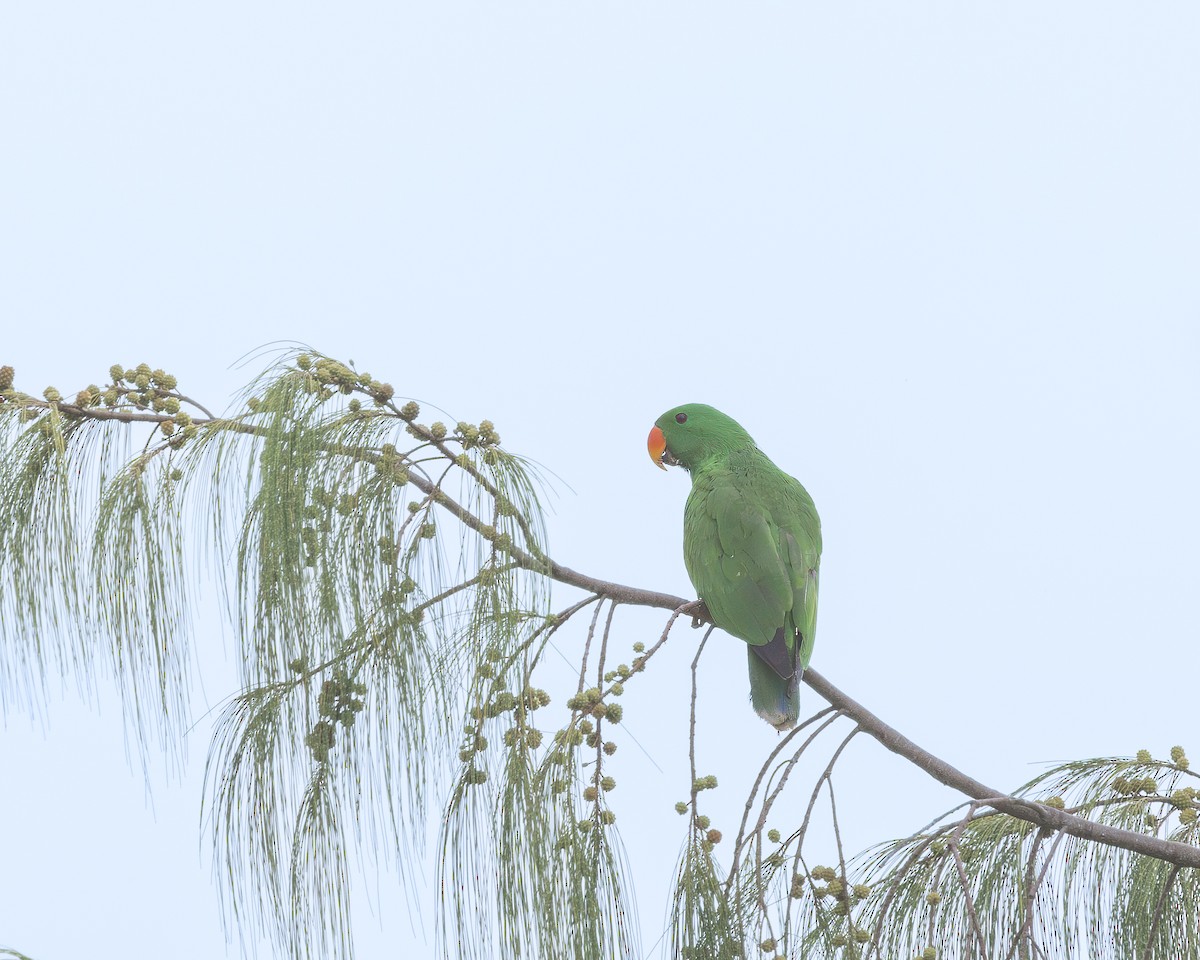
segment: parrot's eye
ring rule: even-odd
[[[682,424],[686,422],[688,418],[686,413],[681,413],[676,414],[675,419],[678,423]]]

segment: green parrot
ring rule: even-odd
[[[799,718],[799,681],[810,660],[815,633],[821,536],[819,518],[813,501],[799,481],[779,469],[736,421],[708,405],[687,403],[661,415],[647,438],[650,456],[659,467],[681,465],[691,474],[692,486],[684,511],[684,562],[691,580],[716,625],[747,643],[751,696],[755,712],[778,730],[791,729]]]

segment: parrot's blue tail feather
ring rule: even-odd
[[[797,669],[790,678],[783,678],[755,652],[755,648],[747,646],[752,705],[757,714],[780,731],[791,729],[799,719],[799,684],[801,672]]]

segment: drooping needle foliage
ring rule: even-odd
[[[12,368],[0,368],[0,689],[4,710],[45,710],[49,682],[68,677],[88,695],[111,678],[144,763],[155,746],[177,760],[191,723],[192,628],[197,607],[220,605],[234,631],[240,688],[220,705],[207,760],[204,817],[227,924],[251,946],[265,938],[280,957],[349,957],[354,945],[351,907],[357,870],[382,858],[410,892],[432,856],[439,885],[434,940],[444,957],[642,958],[647,948],[680,958],[1055,957],[1200,958],[1197,792],[1184,752],[1063,764],[1010,795],[995,793],[910,745],[897,747],[876,717],[826,684],[830,702],[769,746],[735,831],[717,829],[703,804],[718,778],[703,771],[695,717],[704,707],[692,674],[690,784],[658,807],[622,811],[614,799],[625,686],[648,681],[648,666],[680,620],[704,615],[697,603],[589,577],[556,564],[547,550],[541,480],[528,463],[503,448],[494,424],[423,422],[417,403],[397,401],[391,385],[311,350],[284,355],[221,417],[180,391],[174,376],[145,364],[110,368],[108,382],[66,398],[50,387],[38,398],[16,390]],[[834,780],[845,777],[849,744],[866,734],[967,794],[972,801],[912,835],[853,856],[843,851]],[[617,813],[680,824],[680,854],[660,946],[643,944]],[[658,642],[617,656],[623,604],[671,610]],[[552,581],[579,592],[567,606],[551,606]],[[571,681],[546,661],[563,649],[573,661]]]

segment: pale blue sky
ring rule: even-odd
[[[707,401],[735,416],[816,498],[826,543],[815,667],[917,741],[988,783],[1012,789],[1051,761],[1199,743],[1194,727],[1200,410],[1200,10],[1192,3],[424,3],[248,3],[9,3],[0,8],[0,353],[30,393],[52,382],[65,393],[102,378],[110,364],[146,361],[176,373],[187,391],[222,405],[257,369],[230,365],[269,340],[305,340],[465,419],[493,418],[509,447],[546,465],[563,481],[549,523],[551,550],[560,561],[603,577],[688,594],[679,541],[686,476],[652,469],[643,438],[659,412],[684,401]],[[0,751],[0,942],[45,960],[221,957],[226,952],[198,814],[205,740],[198,734],[182,784],[155,777],[152,804],[125,758],[120,713],[110,693],[95,711],[67,689],[41,725],[8,708]],[[657,939],[683,823],[670,808],[686,791],[686,670],[693,638],[683,635],[626,707],[629,728],[665,773],[629,745],[617,757],[614,803],[634,867],[646,948]],[[724,637],[707,655],[702,704],[707,760],[731,811],[776,736],[748,708],[742,644]],[[954,799],[876,748],[855,745],[839,781],[851,848],[914,830]],[[419,956],[393,877],[384,871],[360,906],[361,957]],[[198,613],[204,705],[228,693],[214,594]],[[628,620],[625,643],[658,631],[654,617]]]

